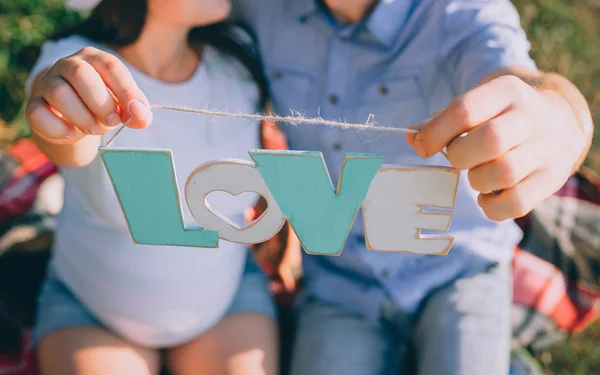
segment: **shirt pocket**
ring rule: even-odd
[[[315,75],[307,70],[289,61],[275,61],[267,65],[267,72],[272,94],[273,105],[278,114],[284,116],[290,115],[294,111],[299,111],[304,112],[310,101],[309,99],[315,85],[316,79]]]
[[[318,110],[316,92],[316,75],[312,72],[290,61],[275,61],[267,64],[267,72],[270,83],[270,88],[272,95],[271,99],[276,114],[283,117],[288,116],[294,116],[313,117],[317,115]],[[287,135],[290,145],[294,148],[305,148],[303,140],[310,139],[314,139],[313,136],[317,135],[317,127],[311,126],[296,126],[283,123],[280,123]]]
[[[392,75],[376,78],[366,78],[359,83],[356,99],[352,102],[351,117],[359,123],[369,122],[382,127],[405,128],[418,123],[427,117],[427,103],[417,73],[407,73],[399,75]],[[418,156],[406,141],[404,132],[379,132],[375,130],[356,133],[357,141],[361,143],[365,152],[372,153],[381,153],[385,155],[385,163],[408,165],[422,163],[423,159]]]

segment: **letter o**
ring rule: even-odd
[[[203,164],[191,173],[186,181],[185,192],[186,200],[192,215],[199,225],[207,229],[218,231],[220,238],[232,242],[250,244],[263,242],[275,236],[287,221],[269,190],[260,173],[253,163],[241,160],[218,160]],[[267,202],[267,209],[259,218],[241,227],[210,207],[205,198],[214,191],[224,191],[236,196],[245,192],[254,192],[262,196]]]

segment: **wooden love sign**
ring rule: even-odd
[[[383,154],[346,154],[337,189],[333,185],[321,152],[256,150],[248,152],[254,163],[241,160],[217,160],[204,163],[189,175],[185,187],[186,202],[199,227],[186,227],[183,222],[172,154],[170,150],[150,150],[100,147],[99,151],[120,203],[134,241],[143,244],[217,248],[219,239],[248,244],[263,242],[276,235],[288,219],[307,253],[322,255],[340,255],[358,211],[362,207],[366,243],[367,249],[375,251],[390,251],[437,255],[447,255],[454,238],[449,235],[421,234],[422,230],[448,232],[453,214],[448,211],[423,211],[423,207],[453,208],[459,179],[459,171],[449,167],[413,167],[383,166]],[[265,198],[269,207],[259,218],[243,226],[237,225],[211,208],[205,198],[214,191],[223,191],[236,195],[246,192],[254,192]]]

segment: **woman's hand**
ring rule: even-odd
[[[146,128],[152,122],[152,116],[147,99],[135,82],[127,68],[117,57],[92,47],[87,47],[72,55],[60,60],[37,78],[32,87],[32,91],[26,107],[26,116],[33,133],[46,142],[58,145],[69,145],[75,143],[87,135],[100,135],[108,132],[116,126],[130,119],[128,126],[132,128]]]

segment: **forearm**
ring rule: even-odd
[[[494,73],[486,78],[485,82],[502,75],[515,75],[537,89],[551,91],[561,96],[568,104],[577,120],[580,129],[586,137],[586,144],[575,164],[573,166],[572,173],[575,173],[580,167],[586,158],[591,146],[593,134],[594,126],[590,110],[587,101],[574,84],[564,77],[558,74],[542,72],[521,68],[508,68]]]

